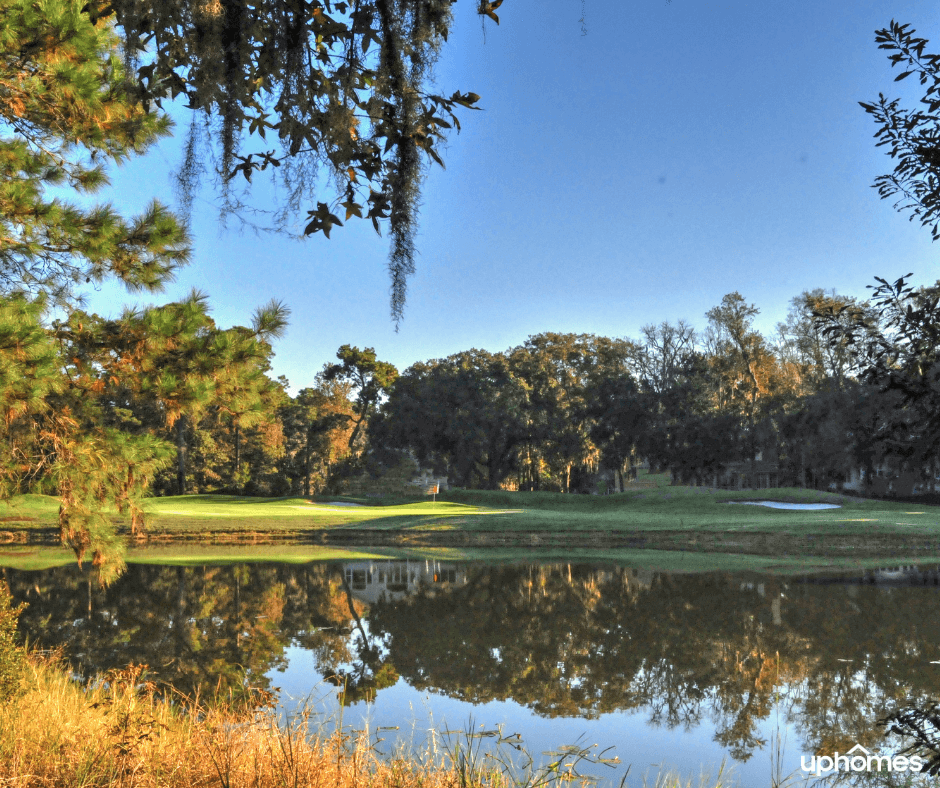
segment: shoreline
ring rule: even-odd
[[[544,531],[473,531],[413,529],[387,530],[344,527],[275,532],[246,529],[237,531],[208,529],[199,532],[175,533],[155,529],[137,538],[125,533],[129,546],[166,545],[299,545],[420,548],[486,548],[527,547],[537,549],[578,548],[606,548],[748,555],[786,559],[805,558],[883,558],[933,556],[940,562],[940,536],[885,534],[809,534],[801,535],[767,531],[735,532],[672,530],[580,530],[572,532]],[[59,546],[59,528],[0,529],[0,545]]]

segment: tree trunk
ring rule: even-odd
[[[180,415],[176,422],[177,473],[177,490],[179,495],[185,495],[186,471],[186,459],[187,449],[185,437],[185,417]]]
[[[303,494],[306,498],[310,496],[310,430],[308,427],[304,446],[303,469]]]
[[[240,429],[238,424],[236,422],[234,430],[234,458],[235,482],[234,486],[237,494],[241,492],[240,478],[239,474],[240,470]]]
[[[349,438],[348,445],[349,450],[352,451],[356,440],[360,432],[363,423],[365,419],[366,412],[364,410],[359,416],[358,420],[354,421],[355,426]]]

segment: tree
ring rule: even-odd
[[[936,350],[940,332],[940,312],[937,308],[940,286],[913,288],[907,284],[910,273],[892,283],[878,277],[875,292],[879,315],[886,320],[885,330],[859,315],[849,315],[849,325],[838,325],[841,310],[829,310],[821,316],[831,342],[846,341],[852,343],[864,380],[901,393],[904,405],[915,410],[915,424],[905,452],[921,471],[927,462],[931,467],[931,488],[938,461],[936,448],[940,430],[936,412],[940,371]],[[900,81],[915,73],[925,91],[920,103],[923,109],[913,111],[900,108],[898,99],[890,101],[881,93],[877,102],[860,104],[880,126],[875,134],[879,146],[888,146],[888,154],[898,161],[892,173],[877,177],[874,185],[882,199],[896,198],[895,210],[910,212],[910,221],[916,218],[931,231],[933,240],[940,238],[940,55],[924,53],[928,40],[915,37],[915,29],[892,20],[889,27],[876,31],[876,41],[887,53],[893,67],[899,65],[904,69],[894,80]],[[870,335],[860,342],[860,335],[867,330]]]
[[[326,380],[319,374],[314,387],[302,389],[293,399],[282,408],[280,416],[288,446],[283,471],[298,484],[303,495],[308,496],[321,490],[327,484],[331,466],[348,456],[350,435],[355,428],[353,424],[355,415],[350,396],[354,390],[350,381]]]
[[[724,296],[720,305],[708,311],[709,327],[705,337],[709,357],[718,378],[717,405],[719,409],[731,408],[750,413],[754,411],[758,396],[767,390],[765,367],[773,358],[762,336],[752,328],[752,320],[760,311],[753,305],[748,305],[739,293],[733,292]]]
[[[590,437],[599,450],[602,462],[616,474],[616,491],[623,492],[623,468],[636,453],[636,448],[641,445],[648,430],[651,417],[649,399],[643,396],[632,376],[627,373],[616,375],[605,375],[591,384],[587,394],[587,415],[591,418]]]
[[[63,338],[50,336],[42,322],[49,304],[73,310],[80,285],[115,277],[132,290],[158,290],[189,255],[187,233],[168,210],[154,202],[143,215],[126,221],[109,204],[85,208],[46,194],[49,187],[70,188],[80,194],[91,194],[107,184],[106,166],[142,151],[170,129],[166,117],[145,112],[130,95],[128,76],[116,51],[118,40],[108,24],[93,25],[75,1],[51,0],[40,5],[20,0],[0,0],[0,14],[5,22],[0,37],[0,114],[6,134],[0,140],[0,311],[8,318],[5,348],[14,361],[8,368],[16,377],[6,387],[8,421],[0,428],[13,451],[5,470],[4,494],[22,491],[24,485],[51,482],[61,497],[60,523],[63,542],[72,546],[80,560],[90,549],[100,570],[118,552],[112,524],[101,512],[111,502],[138,524],[142,513],[135,503],[166,456],[157,440],[122,430],[105,420],[99,390],[86,387],[68,372],[73,357],[62,355]]]
[[[63,384],[58,367],[60,361],[55,344],[42,325],[44,299],[32,301],[21,295],[10,298],[0,298],[0,431],[4,444],[3,458],[0,462],[0,496],[6,498],[28,487],[45,472],[36,420],[48,412],[47,396],[62,390]]]
[[[782,378],[775,358],[762,335],[752,328],[752,320],[760,312],[753,304],[749,305],[739,293],[733,292],[723,297],[722,304],[708,311],[709,325],[706,335],[709,360],[716,386],[716,404],[718,412],[741,415],[743,423],[742,437],[750,462],[755,462],[755,455],[768,441],[771,414],[778,404],[776,394],[780,394]]]
[[[880,48],[892,53],[888,57],[893,66],[901,65],[904,70],[894,80],[900,81],[916,73],[921,85],[927,87],[920,104],[927,109],[911,111],[899,108],[899,99],[889,100],[881,93],[877,102],[859,102],[880,126],[875,134],[879,146],[888,146],[888,154],[897,161],[893,172],[878,177],[873,185],[882,199],[897,198],[894,206],[898,211],[910,211],[910,220],[919,219],[922,225],[930,228],[934,240],[940,239],[940,55],[923,53],[929,41],[914,36],[916,31],[908,24],[902,25],[892,20],[889,27],[876,31],[875,40]]]
[[[124,365],[116,377],[140,381],[141,396],[154,402],[160,425],[172,430],[175,439],[177,460],[177,494],[185,494],[189,445],[187,429],[195,429],[202,417],[211,412],[220,421],[229,423],[233,429],[233,471],[235,485],[239,486],[240,430],[246,426],[255,426],[274,414],[277,396],[277,387],[266,375],[272,350],[267,340],[283,333],[289,311],[283,304],[273,302],[255,312],[251,329],[242,326],[220,331],[210,316],[205,296],[195,291],[185,302],[125,314],[122,327],[109,330],[123,339],[116,349]]]
[[[845,343],[850,349],[853,362],[864,382],[878,387],[882,393],[896,392],[900,399],[884,429],[891,436],[892,454],[903,459],[911,471],[922,472],[926,466],[936,469],[940,441],[940,282],[931,287],[912,287],[907,282],[908,274],[892,283],[877,277],[879,285],[873,288],[873,307],[876,315],[847,308],[834,308],[821,311],[817,316],[830,343]]]
[[[627,340],[615,340],[588,334],[563,334],[549,332],[529,337],[524,344],[508,353],[513,372],[527,387],[527,415],[530,433],[528,452],[534,452],[536,462],[544,461],[557,479],[561,490],[568,493],[572,488],[572,470],[587,465],[597,468],[597,448],[592,441],[589,398],[592,385],[607,377],[620,377],[628,373],[627,360],[635,351],[635,346]]]
[[[866,304],[859,304],[855,298],[844,296],[818,288],[803,293],[792,299],[786,322],[777,324],[779,340],[778,353],[782,364],[792,364],[798,371],[803,391],[808,394],[826,387],[843,388],[852,369],[851,355],[846,340],[835,341],[834,337],[824,335],[822,326],[816,315],[825,312],[838,313],[843,321],[853,314],[868,311],[868,317],[874,317]]]
[[[277,304],[259,311],[255,327],[218,332],[207,313],[205,298],[196,294],[181,303],[125,312],[119,319],[106,320],[79,310],[82,285],[114,277],[131,289],[157,291],[189,257],[187,232],[169,211],[155,202],[142,216],[127,221],[109,204],[86,208],[46,194],[51,186],[89,195],[107,184],[107,166],[143,151],[171,126],[165,115],[143,109],[135,83],[118,55],[119,40],[107,20],[92,21],[73,0],[49,0],[39,5],[22,0],[0,0],[4,27],[0,37],[0,117],[9,136],[0,137],[0,349],[8,375],[0,375],[0,403],[7,411],[0,433],[12,451],[0,470],[3,495],[40,488],[60,495],[60,534],[80,561],[90,552],[103,580],[122,570],[121,545],[107,509],[111,505],[130,517],[133,532],[143,527],[142,497],[173,454],[157,427],[177,425],[178,445],[186,448],[182,417],[200,414],[211,403],[238,427],[254,419],[255,403],[268,390],[263,366],[271,348],[263,341],[282,329],[287,312]],[[62,309],[64,318],[45,326],[47,305]]]
[[[252,4],[244,0],[192,3],[187,0],[94,0],[88,6],[93,19],[114,18],[124,31],[128,59],[135,63],[138,79],[137,95],[143,106],[160,106],[165,97],[183,96],[194,113],[181,174],[182,189],[191,202],[193,186],[203,172],[203,146],[215,152],[214,174],[223,189],[227,212],[242,207],[230,188],[231,179],[271,168],[279,173],[288,198],[273,216],[275,226],[285,227],[295,213],[317,202],[307,213],[304,235],[329,231],[353,217],[370,219],[377,232],[385,219],[390,228],[391,313],[396,323],[402,319],[408,277],[413,273],[420,187],[426,162],[444,163],[437,152],[449,128],[460,128],[456,108],[474,108],[478,95],[456,91],[448,97],[430,91],[434,63],[452,25],[451,0],[271,0]],[[498,3],[481,2],[477,11],[495,20]],[[325,179],[333,184],[333,198],[321,199]]]
[[[643,342],[640,349],[634,356],[634,363],[640,380],[645,387],[656,392],[664,390],[675,382],[689,356],[695,351],[696,333],[693,327],[681,319],[675,326],[665,321],[659,325],[651,324],[642,327]]]
[[[671,470],[675,482],[696,481],[700,483],[721,472],[727,463],[741,459],[742,416],[734,411],[716,409],[714,400],[715,384],[713,363],[700,352],[687,353],[674,372],[670,384],[660,391],[644,391],[650,416],[648,426],[640,434],[639,451],[653,466]]]
[[[283,390],[267,376],[272,352],[269,340],[282,336],[286,327],[289,310],[283,303],[273,301],[265,307],[255,311],[251,328],[235,327],[224,333],[230,344],[225,354],[220,354],[221,370],[216,377],[216,396],[218,415],[221,421],[230,425],[233,433],[232,481],[235,492],[240,492],[250,475],[242,471],[242,433],[245,428],[255,428],[265,424],[270,429],[274,427],[276,409],[284,395]]]
[[[348,447],[352,450],[369,416],[373,413],[381,398],[388,393],[398,376],[398,370],[390,363],[378,361],[374,348],[361,349],[348,345],[342,345],[337,353],[337,357],[343,363],[330,365],[323,370],[323,381],[342,381],[350,383],[356,394],[354,415],[351,419],[355,427],[349,437]]]
[[[496,489],[518,468],[519,450],[529,434],[525,410],[527,402],[525,386],[514,374],[505,356],[471,349],[438,361],[416,364],[406,370],[396,382],[373,433],[373,442],[391,448],[405,448],[413,450],[419,462],[434,465],[436,460],[446,463],[449,475],[462,486]]]
[[[156,139],[169,133],[170,121],[163,115],[145,112],[131,97],[127,75],[116,52],[117,38],[106,23],[94,25],[80,11],[80,4],[69,0],[51,0],[40,5],[24,0],[0,0],[0,14],[4,21],[0,44],[0,118],[10,136],[0,137],[0,293],[26,292],[50,294],[57,304],[72,303],[76,285],[116,277],[131,289],[157,290],[189,256],[187,232],[164,207],[154,202],[143,215],[126,221],[108,204],[85,208],[45,194],[49,187],[68,187],[80,194],[92,194],[108,184],[105,166],[146,150]]]

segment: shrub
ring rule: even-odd
[[[14,607],[8,589],[4,584],[0,584],[0,704],[11,697],[19,690],[25,666],[25,651],[16,644],[16,627],[19,614],[25,609],[25,604]]]

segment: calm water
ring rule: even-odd
[[[576,742],[609,746],[632,768],[627,784],[636,786],[653,763],[696,775],[728,764],[744,786],[770,785],[771,755],[779,740],[784,746],[782,773],[799,772],[801,756],[847,751],[858,743],[870,751],[897,752],[899,741],[886,740],[877,720],[900,705],[940,696],[940,572],[897,569],[830,579],[721,574],[671,574],[610,566],[375,561],[343,564],[249,564],[196,567],[135,565],[110,589],[97,589],[90,575],[71,567],[29,572],[0,569],[16,598],[30,603],[19,624],[32,643],[64,647],[76,667],[85,674],[145,662],[153,677],[186,692],[240,686],[244,679],[275,691],[288,714],[304,703],[335,721],[341,699],[343,725],[399,728],[381,734],[390,748],[397,736],[420,748],[429,728],[489,730],[501,725],[504,735],[519,733],[534,754]],[[590,771],[617,785],[624,771],[596,767]],[[857,775],[851,784],[904,785]]]

